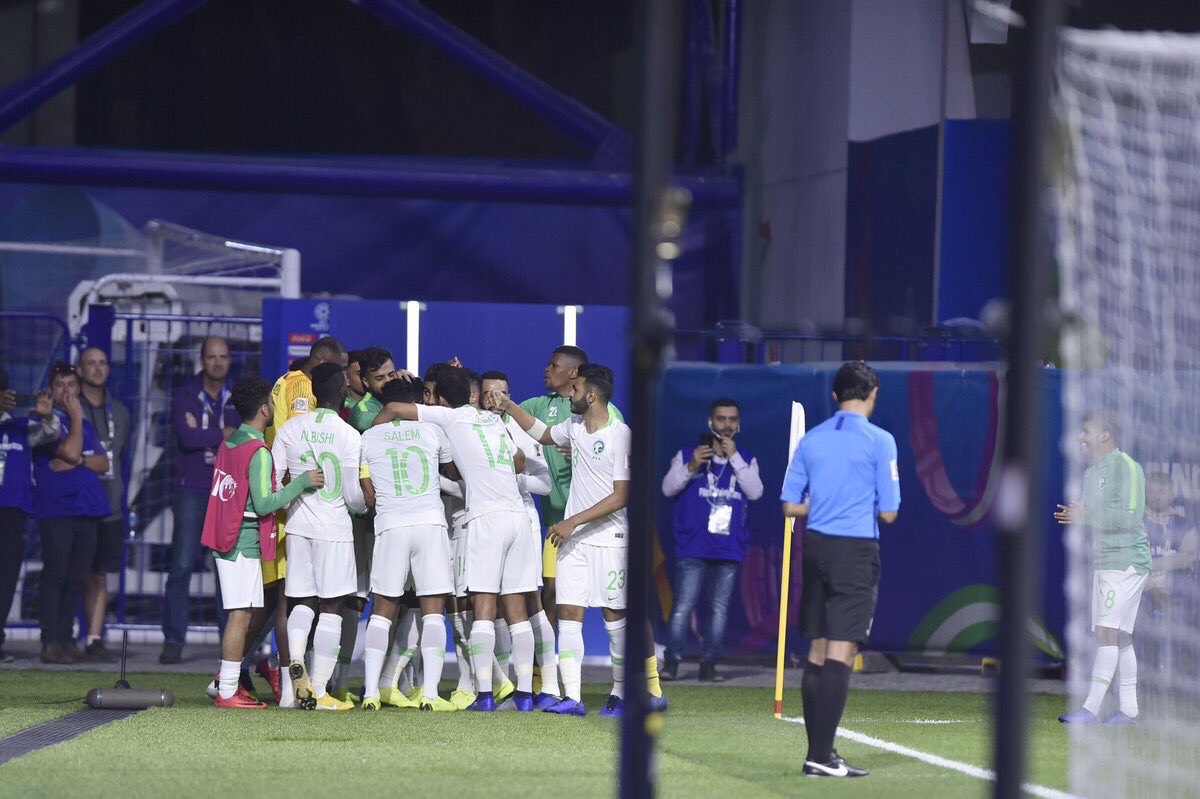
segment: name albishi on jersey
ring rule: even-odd
[[[333,444],[335,440],[335,433],[327,431],[317,431],[303,430],[300,437],[302,442],[313,444]]]

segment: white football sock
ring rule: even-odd
[[[226,699],[233,697],[237,690],[239,682],[240,666],[240,661],[231,661],[221,660],[219,668],[218,685],[218,693],[221,698]]]
[[[454,635],[454,643],[459,672],[458,683],[455,690],[471,694],[475,693],[473,672],[469,652],[468,634],[469,626],[466,618],[468,614],[461,612],[451,613],[451,619]]]
[[[556,656],[554,632],[543,609],[530,618],[535,642],[535,660],[541,669],[542,693],[559,696],[557,654]]]
[[[423,698],[432,699],[438,696],[438,687],[443,669],[446,650],[446,638],[445,617],[441,614],[431,614],[423,616],[420,646],[423,663]]]
[[[401,644],[396,634],[397,626],[393,625],[391,631],[391,641],[381,670],[380,681],[380,688],[396,689],[401,673],[402,667],[400,663],[400,650]]]
[[[288,617],[287,624],[287,634],[290,656],[293,661],[303,661],[304,655],[308,647],[309,637],[316,614],[313,609],[305,605],[298,605],[293,608]]]
[[[364,664],[364,697],[379,698],[379,681],[385,657],[392,624],[390,620],[382,616],[372,615],[368,623],[365,635]]]
[[[1118,664],[1118,646],[1102,646],[1097,648],[1089,692],[1083,707],[1094,715],[1099,716],[1103,700],[1111,682]]]
[[[559,655],[559,670],[562,681],[562,686],[566,697],[577,701],[581,700],[582,661],[584,654],[584,643],[582,631],[582,622],[560,620],[558,625]]]
[[[350,677],[352,658],[357,640],[360,612],[355,608],[344,607],[340,613],[342,622],[339,645],[339,655],[335,674],[334,685],[337,690],[344,689]]]
[[[1118,666],[1120,672],[1119,691],[1119,700],[1120,712],[1131,719],[1137,717],[1139,713],[1137,694],[1137,660],[1133,646],[1119,647]]]
[[[490,693],[492,689],[492,663],[494,659],[495,637],[494,621],[476,619],[471,626],[469,645],[469,653],[480,693]]]
[[[494,684],[501,684],[506,680],[511,679],[510,673],[512,642],[507,621],[498,617],[495,621],[496,642],[493,680]]]
[[[326,687],[338,658],[342,619],[339,613],[323,613],[319,616],[313,639],[313,655],[312,682],[315,695],[318,699],[325,695]]]
[[[510,626],[512,645],[512,662],[516,678],[516,690],[520,692],[531,693],[532,689],[534,646],[534,636],[532,626],[529,621],[524,621]]]
[[[624,698],[625,659],[624,661],[625,649],[626,619],[620,619],[612,622],[605,621],[605,627],[608,635],[613,678],[613,687],[610,694],[619,698]]]
[[[281,695],[279,703],[279,708],[296,708],[294,692],[294,687],[290,676],[290,672],[286,665],[280,668],[281,690]]]
[[[420,617],[419,609],[406,608],[402,614],[400,626],[396,639],[399,651],[399,666],[401,670],[399,684],[400,690],[406,694],[411,691],[414,683],[414,671],[412,663],[419,644],[419,634],[418,621]]]

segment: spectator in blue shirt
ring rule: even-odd
[[[17,408],[17,393],[10,388],[8,373],[0,367],[0,663],[13,662],[13,655],[3,652],[4,624],[11,609],[25,551],[25,534],[28,515],[32,510],[32,448],[58,439],[60,428],[59,418],[52,412],[52,400],[48,390],[39,391],[35,397],[35,408],[27,415],[10,413]]]
[[[868,421],[878,399],[879,375],[863,361],[845,363],[834,377],[833,395],[840,411],[808,432],[798,445],[788,469],[781,494],[784,516],[808,519],[802,547],[801,631],[811,642],[802,684],[802,699],[809,746],[803,773],[810,776],[849,777],[866,775],[867,771],[852,767],[835,752],[834,739],[846,702],[852,664],[860,646],[867,641],[874,615],[880,572],[877,522],[892,523],[901,505],[895,437]]]
[[[100,477],[108,471],[109,462],[96,430],[85,418],[80,400],[80,382],[73,366],[60,362],[51,369],[50,390],[62,430],[57,441],[36,448],[34,452],[34,516],[38,519],[43,565],[39,588],[42,661],[48,663],[69,663],[81,658],[82,654],[75,645],[73,626],[76,610],[91,573],[100,520],[111,514],[111,507]]]
[[[708,427],[699,444],[678,450],[662,483],[663,495],[674,498],[675,508],[673,525],[676,565],[675,595],[670,616],[668,641],[662,680],[676,680],[690,621],[705,583],[709,608],[709,621],[705,627],[699,672],[700,681],[722,682],[724,678],[715,670],[724,638],[730,600],[736,583],[738,567],[745,557],[749,541],[747,504],[762,497],[763,489],[756,458],[736,444],[734,438],[740,430],[740,411],[733,399],[718,399],[711,404]]]

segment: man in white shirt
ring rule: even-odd
[[[498,415],[470,406],[471,379],[464,369],[447,371],[438,382],[439,406],[389,402],[376,420],[380,424],[396,418],[433,423],[441,428],[449,440],[455,466],[465,480],[468,530],[464,579],[475,612],[469,640],[478,693],[469,710],[489,712],[497,707],[492,691],[492,662],[496,639],[495,626],[498,598],[509,625],[512,642],[512,658],[518,685],[512,700],[519,711],[533,711],[532,678],[534,639],[523,595],[536,589],[537,580],[528,520],[515,475],[524,469],[525,457],[514,445]]]
[[[347,710],[354,706],[325,693],[338,658],[342,624],[341,609],[358,588],[352,525],[348,510],[363,513],[366,508],[359,480],[361,435],[338,414],[349,391],[344,366],[331,362],[314,367],[311,380],[318,410],[289,419],[282,425],[271,447],[276,481],[319,467],[326,476],[323,490],[302,495],[287,507],[288,534],[285,539],[288,561],[284,592],[292,606],[288,617],[287,632],[291,663],[289,667],[297,705],[306,709]],[[313,637],[313,668],[310,682],[303,660],[315,618],[317,627]]]
[[[586,607],[601,607],[609,639],[614,687],[600,715],[619,716],[623,704],[627,549],[629,529],[626,513],[629,493],[631,432],[629,428],[608,411],[612,392],[612,370],[595,363],[579,367],[571,395],[571,418],[550,428],[504,397],[487,398],[510,415],[541,445],[570,445],[572,461],[571,488],[563,520],[549,528],[549,537],[558,547],[556,593],[559,623],[559,668],[566,697],[546,712],[580,716],[587,714],[581,696],[583,645],[582,624]],[[665,705],[659,686],[656,659],[652,655],[645,663],[653,707],[661,710]]]
[[[696,446],[684,447],[676,453],[661,486],[665,496],[674,500],[673,531],[676,572],[675,594],[670,616],[663,680],[676,680],[690,623],[703,586],[707,585],[708,608],[699,673],[700,681],[721,682],[724,678],[715,670],[724,637],[730,601],[735,587],[740,563],[744,560],[749,543],[748,503],[762,498],[763,488],[756,458],[733,440],[740,430],[740,412],[735,400],[720,397],[711,404],[707,428]]]
[[[448,712],[459,709],[437,695],[446,651],[445,607],[454,589],[449,543],[440,486],[439,466],[452,463],[448,441],[434,424],[396,419],[365,431],[362,438],[362,460],[368,471],[361,484],[368,504],[375,506],[375,537],[371,575],[373,609],[365,637],[365,669],[364,710],[380,710],[379,680],[388,646],[391,626],[399,608],[399,599],[410,580],[420,601],[420,647],[424,669],[420,710]],[[421,398],[421,388],[412,381],[392,380],[379,393],[382,402],[413,403]]]

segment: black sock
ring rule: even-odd
[[[822,668],[818,688],[819,698],[815,723],[809,734],[810,746],[808,759],[818,762],[826,762],[831,758],[837,729],[843,713],[847,699],[851,670],[850,666],[835,660],[826,660]]]
[[[809,753],[812,753],[813,732],[812,725],[817,716],[818,695],[820,678],[822,671],[822,666],[807,663],[804,670],[801,683],[801,691],[803,711],[806,727],[806,731],[809,741]]]

